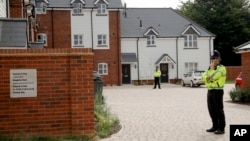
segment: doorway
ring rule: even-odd
[[[122,83],[125,84],[130,84],[131,82],[131,71],[130,64],[122,64]]]
[[[160,64],[161,76],[161,83],[168,83],[169,79],[168,70],[168,63],[162,63],[164,64]]]

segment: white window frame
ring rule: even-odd
[[[75,14],[83,14],[83,4],[81,3],[73,3],[73,9],[72,13]]]
[[[73,46],[83,46],[83,43],[84,39],[83,41],[84,36],[81,34],[74,34],[73,37]]]
[[[39,34],[37,34],[37,42],[42,43],[44,43],[44,47],[45,46],[49,45],[47,43],[47,34],[41,33]]]
[[[196,62],[185,62],[185,73],[187,73],[193,71],[197,71],[198,69],[198,63]]]
[[[155,35],[148,35],[147,40],[147,45],[150,46],[155,45],[155,41],[156,37]]]
[[[37,14],[46,14],[46,12],[47,4],[43,2],[37,2],[36,5],[36,9],[35,7],[36,13]]]
[[[101,75],[108,75],[108,64],[106,63],[98,63],[98,73]]]
[[[107,35],[105,34],[99,34],[97,38],[98,41],[97,42],[98,45],[107,45]]]
[[[98,4],[97,7],[97,14],[107,14],[107,5],[105,4]]]
[[[198,36],[195,34],[186,34],[184,37],[184,47],[187,48],[197,48],[198,46],[197,47],[197,42]]]

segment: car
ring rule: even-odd
[[[242,79],[243,75],[243,72],[240,72],[235,80],[235,88],[238,90],[242,88],[243,83]]]
[[[190,71],[192,72],[188,72],[187,74],[184,74],[184,78],[182,80],[182,86],[190,85],[189,86],[191,87],[203,85],[205,84],[203,80],[202,82],[202,73],[203,75],[204,71]]]
[[[94,81],[102,81],[102,77],[97,71],[93,71],[93,77]]]

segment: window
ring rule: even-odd
[[[83,4],[81,3],[74,3],[73,6],[73,14],[82,14],[83,12]]]
[[[46,3],[42,2],[36,2],[36,6],[35,10],[36,8],[36,13],[39,14],[46,14],[46,7],[47,7]]]
[[[98,36],[98,45],[106,45],[107,43],[107,36],[105,34],[101,34],[99,35]]]
[[[147,45],[150,46],[155,45],[155,35],[149,35],[147,38]]]
[[[47,35],[45,34],[37,34],[37,42],[42,43],[44,43],[44,46],[47,46]]]
[[[108,64],[106,63],[99,63],[98,66],[98,73],[101,75],[107,75],[108,73]]]
[[[190,35],[185,35],[184,39],[185,37],[185,41],[184,46],[187,48],[197,48],[197,35],[193,34],[188,34]]]
[[[74,35],[74,46],[83,46],[83,35]]]
[[[106,4],[98,4],[97,11],[98,14],[106,14]]]
[[[192,71],[197,71],[198,69],[198,63],[194,62],[186,62],[185,65],[185,73]]]

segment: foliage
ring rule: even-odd
[[[91,139],[90,137],[84,136],[70,136],[58,138],[49,136],[40,136],[26,137],[23,135],[20,137],[15,138],[11,138],[6,136],[0,135],[0,141],[90,141]]]
[[[99,137],[103,138],[107,137],[113,133],[114,129],[115,126],[119,125],[119,120],[116,115],[111,114],[110,110],[105,103],[105,101],[102,95],[103,94],[96,94],[95,97],[95,112],[94,110],[95,116],[96,121],[97,119],[96,132]]]
[[[192,1],[190,0],[186,2],[182,2],[182,6],[177,10],[185,16],[191,19],[211,32],[216,35],[214,44],[215,48],[221,52],[222,60],[222,64],[227,66],[240,65],[240,55],[233,52],[233,48],[242,44],[246,42],[250,41],[250,0],[194,0]]]
[[[244,103],[246,102],[250,102],[250,91],[246,89],[238,89],[240,90],[233,88],[235,89],[233,89],[229,91],[230,98],[231,98],[233,102],[240,102]]]

